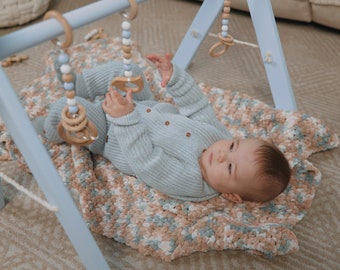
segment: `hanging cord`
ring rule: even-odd
[[[233,39],[233,42],[236,44],[244,45],[255,48],[259,48],[260,47],[256,44],[248,42],[242,41],[235,39]],[[216,38],[220,37],[218,35],[218,34],[213,33],[209,33],[208,36]]]
[[[0,179],[2,179],[6,182],[14,187],[26,195],[31,199],[38,203],[49,211],[56,212],[60,210],[55,206],[50,205],[48,202],[42,199],[36,195],[34,194],[23,186],[19,184],[15,181],[7,176],[1,172],[0,173]]]

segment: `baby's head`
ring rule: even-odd
[[[287,187],[291,174],[291,170],[288,162],[281,151],[275,146],[261,139],[234,139],[232,140],[220,140],[213,144],[202,153],[199,162],[204,180],[213,188],[222,194],[222,196],[234,202],[251,201],[263,202],[273,199],[281,193]]]

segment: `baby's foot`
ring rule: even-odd
[[[37,133],[38,134],[44,137],[45,136],[44,127],[44,122],[46,118],[45,116],[38,116],[38,117],[32,120],[32,122],[31,122],[34,128]]]

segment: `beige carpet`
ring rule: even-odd
[[[323,178],[311,208],[304,219],[296,226],[294,231],[299,239],[300,249],[297,253],[275,258],[270,260],[238,251],[198,253],[167,263],[145,256],[126,246],[109,239],[95,235],[96,240],[112,269],[272,269],[276,270],[291,269],[340,269],[340,177],[337,169],[340,163],[340,148],[311,156],[311,160],[322,172]],[[340,32],[312,24],[298,23],[280,20],[278,27],[299,110],[324,120],[339,133],[340,129]],[[62,228],[54,215],[8,185],[4,185],[7,205],[0,212],[0,270],[28,269],[84,269]],[[211,85],[246,93],[273,106],[269,88],[258,50],[242,45],[237,45],[229,49],[228,54],[218,59],[208,57],[208,49],[216,41],[209,36],[204,42],[189,69],[195,79]],[[197,1],[164,0],[149,0],[140,5],[139,15],[133,25],[133,38],[139,45],[142,53],[157,52],[175,52],[183,36],[200,5]],[[17,91],[21,89],[33,78],[40,76],[44,68],[43,56],[53,47],[50,41],[23,52],[30,56],[29,60],[6,69],[8,75]],[[232,11],[229,27],[232,35],[239,40],[257,43],[250,18],[246,13]],[[82,42],[84,35],[94,28],[102,27],[109,36],[119,36],[121,19],[120,15],[113,15],[75,31],[75,43]],[[15,178],[23,185],[43,197],[37,184],[31,176],[19,171],[14,162],[1,162],[0,170]],[[52,1],[50,8],[65,12],[93,2],[88,0],[76,1]],[[217,20],[210,32],[217,33],[220,25]],[[18,28],[0,29],[1,36]]]

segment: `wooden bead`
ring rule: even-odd
[[[123,52],[123,58],[128,59],[130,59],[132,56],[131,52],[127,53]]]
[[[231,5],[231,1],[227,0],[225,1],[224,2],[224,6],[226,7],[230,7]]]
[[[73,90],[69,90],[71,91],[65,91],[65,96],[69,99],[73,99],[75,96],[75,91]]]
[[[131,51],[131,47],[129,46],[122,46],[122,48],[123,52],[128,53],[132,52]]]
[[[223,13],[230,13],[230,7],[224,7],[223,9]]]
[[[62,75],[62,79],[64,82],[68,82],[68,83],[73,81],[74,79],[73,75],[70,73],[68,74],[64,74]]]
[[[230,15],[229,13],[222,13],[222,19],[228,19]]]

